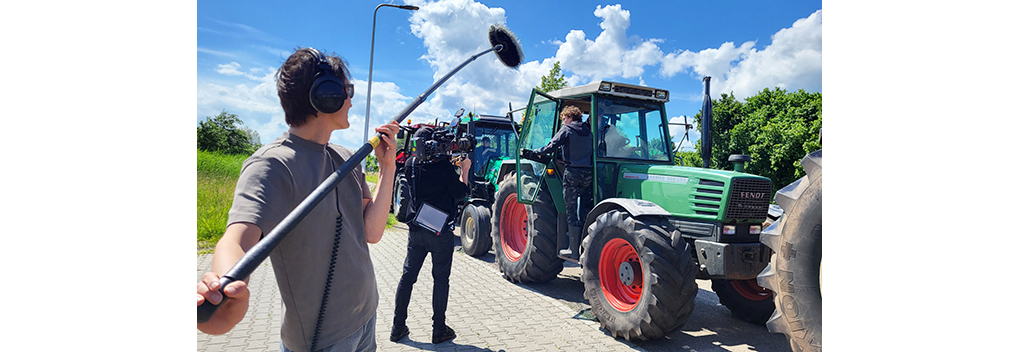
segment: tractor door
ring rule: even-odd
[[[537,90],[533,90],[532,96],[526,114],[527,120],[522,127],[522,131],[519,148],[528,149],[537,149],[546,145],[550,142],[555,133],[559,101]],[[541,163],[520,157],[520,153],[518,150],[517,155],[518,203],[532,204],[536,198],[545,173],[546,165]]]

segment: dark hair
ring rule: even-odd
[[[303,125],[307,122],[308,116],[317,116],[318,111],[313,108],[309,99],[309,91],[318,70],[318,60],[309,48],[300,48],[286,60],[276,73],[278,95],[285,114],[285,121],[289,126],[296,127]],[[346,60],[334,54],[324,54],[332,67],[332,74],[349,84],[350,80]]]
[[[575,106],[568,106],[562,110],[561,114],[561,118],[568,118],[572,121],[580,121],[582,114],[579,108]]]

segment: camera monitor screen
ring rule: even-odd
[[[446,213],[432,206],[427,203],[423,203],[415,219],[416,223],[439,234],[441,231],[445,223],[448,216]]]

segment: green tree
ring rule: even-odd
[[[676,164],[679,165],[686,166],[701,167],[702,163],[702,159],[699,153],[695,151],[676,151],[675,156]],[[700,147],[700,144],[695,145]]]
[[[365,172],[370,172],[368,173],[377,172],[378,170],[378,161],[376,157],[372,154],[369,154],[366,159],[366,168]]]
[[[224,110],[215,117],[206,117],[206,121],[201,121],[197,129],[197,146],[200,150],[221,152],[227,154],[250,154],[261,147],[260,138],[257,132],[245,126],[236,114],[229,113]]]
[[[713,99],[712,139],[713,143],[709,167],[720,169],[732,169],[732,163],[727,160],[730,154],[743,154],[751,156],[751,161],[745,164],[745,172],[769,177],[777,188],[790,183],[805,174],[799,160],[805,155],[821,148],[818,138],[822,122],[822,93],[810,93],[800,90],[791,93],[779,88],[773,89],[767,88],[742,102],[738,101],[730,94],[723,94],[720,99]],[[700,129],[701,117],[700,111],[695,117]],[[696,150],[700,150],[701,140],[696,143]]]
[[[566,87],[566,79],[562,72],[559,61],[554,63],[554,67],[550,70],[548,75],[541,77],[541,84],[534,89],[544,92],[548,92],[560,89]]]

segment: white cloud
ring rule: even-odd
[[[236,62],[230,62],[232,63],[218,65],[217,72],[221,74],[230,75],[243,75],[243,73],[237,70],[240,68],[240,64]]]
[[[727,82],[722,86],[723,92],[732,90],[738,99],[752,95],[764,88],[780,87],[786,89],[802,89],[821,92],[822,58],[822,9],[805,18],[798,20],[789,28],[784,28],[772,36],[772,43],[760,52],[754,51],[736,67],[729,72]]]
[[[432,108],[419,114],[428,119],[449,120],[451,113],[461,108],[478,113],[501,114],[506,112],[508,101],[519,107],[526,104],[531,90],[552,67],[552,63],[524,62],[517,70],[509,69],[500,62],[494,54],[485,54],[466,66],[441,86],[433,95],[430,101]],[[428,52],[420,58],[430,64],[434,71],[434,77],[437,81],[470,57],[491,47],[487,37],[489,25],[506,22],[505,11],[501,8],[493,8],[468,0],[441,0],[436,2],[408,1],[421,8],[412,14],[410,28],[413,34],[421,39]]]
[[[679,51],[668,54],[663,58],[659,74],[669,77],[692,68],[694,76],[713,76],[712,95],[717,97],[721,93],[733,93],[738,100],[755,94],[765,88],[777,87],[791,90],[800,89],[821,92],[822,56],[822,9],[805,18],[797,20],[791,27],[782,29],[772,36],[772,43],[759,51],[754,48],[754,42],[745,42],[738,48],[731,42],[724,43],[717,49],[705,49],[699,52]]]
[[[554,58],[561,62],[563,69],[584,77],[577,77],[577,81],[585,83],[606,78],[618,77],[631,78],[640,76],[644,71],[644,66],[656,64],[661,61],[662,53],[657,44],[663,41],[659,39],[644,40],[635,36],[628,39],[626,32],[630,24],[630,12],[622,9],[622,5],[598,6],[594,12],[595,17],[603,18],[600,26],[603,31],[593,40],[588,40],[582,30],[572,30],[566,35],[566,39],[560,46]]]
[[[208,116],[215,116],[224,110],[236,114],[241,118],[245,125],[259,133],[263,143],[271,141],[281,134],[286,128],[283,112],[278,100],[274,76],[276,70],[272,68],[255,68],[249,69],[249,73],[242,72],[240,63],[235,62],[218,65],[216,72],[227,76],[234,80],[244,77],[245,81],[239,82],[232,85],[226,85],[207,82],[199,84],[197,94],[198,120],[203,120]],[[261,76],[255,74],[260,72],[269,72]]]

